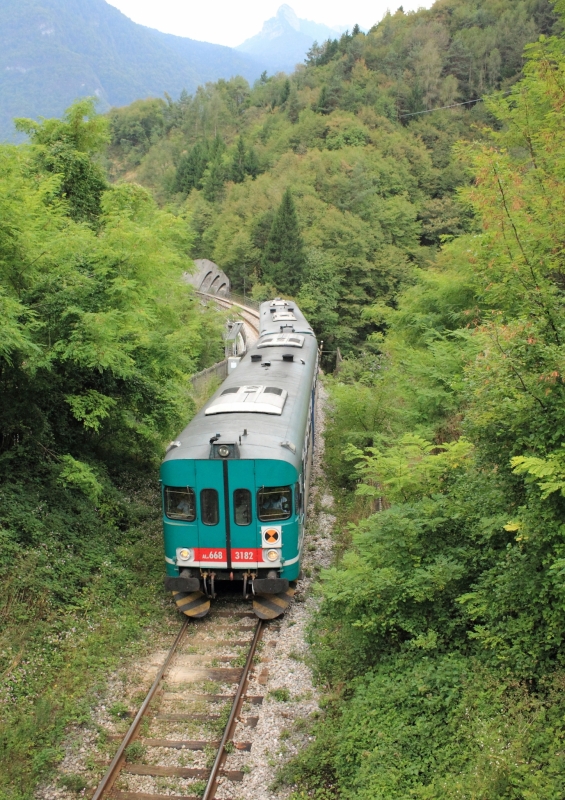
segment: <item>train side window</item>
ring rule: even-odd
[[[301,484],[299,480],[295,486],[295,496],[296,514],[301,515],[303,508],[303,497],[302,493]]]
[[[165,513],[168,518],[189,521],[194,521],[196,518],[196,509],[195,494],[193,489],[189,487],[170,487],[166,486],[164,490],[164,497]]]
[[[238,489],[234,491],[233,496],[234,511],[235,523],[240,526],[246,526],[252,523],[252,505],[251,492],[246,489]]]
[[[202,522],[206,525],[213,526],[217,525],[219,521],[219,513],[218,492],[214,489],[203,489],[200,494],[201,518]]]
[[[261,521],[270,521],[287,519],[291,516],[292,510],[292,488],[288,486],[280,487],[263,487],[258,493],[258,516]]]

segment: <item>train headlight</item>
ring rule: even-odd
[[[226,458],[230,456],[230,448],[226,446],[220,446],[218,449],[218,453],[222,458]]]
[[[273,562],[278,561],[280,557],[280,551],[276,550],[268,550],[264,555],[264,556],[268,561]]]
[[[187,562],[193,560],[193,553],[191,549],[187,548],[177,548],[177,562]]]

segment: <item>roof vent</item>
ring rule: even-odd
[[[262,359],[262,355],[260,354],[255,354],[251,355],[251,361],[254,362],[260,362]]]
[[[284,355],[283,353],[282,360],[285,362],[293,362],[294,358],[294,355],[289,353],[285,353]]]
[[[296,453],[296,447],[293,443],[288,440],[285,440],[280,442],[280,446],[285,448],[289,450],[293,453]]]
[[[211,401],[204,414],[210,415],[239,412],[281,415],[284,407],[287,396],[286,390],[281,390],[277,387],[269,387],[255,385],[240,387],[236,395],[220,396]]]
[[[273,315],[273,321],[277,322],[286,321],[296,321],[296,317],[294,314],[290,313],[286,310],[282,311],[279,311]]]
[[[261,339],[257,345],[258,348],[279,346],[294,347],[302,347],[304,343],[304,336],[300,335],[282,334],[278,334],[272,335],[272,334],[267,337]]]

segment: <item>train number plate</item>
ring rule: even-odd
[[[194,560],[198,562],[208,562],[211,564],[219,562],[227,562],[227,550],[220,548],[196,548],[195,553]]]
[[[231,559],[233,564],[238,564],[262,562],[262,549],[258,548],[247,548],[243,549],[231,549]]]

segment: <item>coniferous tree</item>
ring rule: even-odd
[[[291,87],[290,80],[286,79],[281,90],[280,103],[281,106],[285,104],[289,97],[291,91]]]
[[[245,156],[245,173],[251,176],[254,181],[260,171],[260,167],[258,158],[256,153],[254,149],[250,147]]]
[[[226,170],[221,158],[217,158],[209,163],[202,180],[202,190],[205,199],[210,202],[214,202],[222,196],[224,185],[226,178]]]
[[[263,256],[263,278],[265,282],[273,284],[277,289],[286,294],[294,295],[298,292],[301,285],[305,261],[303,241],[300,232],[296,210],[290,189],[286,189],[280,205],[274,218]]]
[[[330,114],[331,110],[329,94],[327,87],[324,85],[321,90],[318,101],[314,105],[314,110],[324,115]]]
[[[232,163],[231,172],[231,178],[236,183],[242,183],[246,174],[246,153],[244,141],[242,136],[240,136]]]
[[[205,199],[211,202],[218,200],[222,195],[225,182],[228,176],[228,170],[223,161],[223,156],[226,148],[225,143],[218,133],[210,146],[210,155],[207,167],[202,178],[202,189]]]
[[[296,87],[293,86],[290,92],[287,104],[287,109],[288,117],[291,123],[294,124],[298,122],[300,109]]]
[[[202,187],[202,179],[208,163],[208,146],[206,142],[197,142],[190,152],[183,156],[178,165],[175,177],[174,186],[174,191],[189,194],[192,189]]]
[[[225,143],[222,137],[217,133],[210,147],[210,160],[213,160],[219,158],[225,153],[226,147]]]

